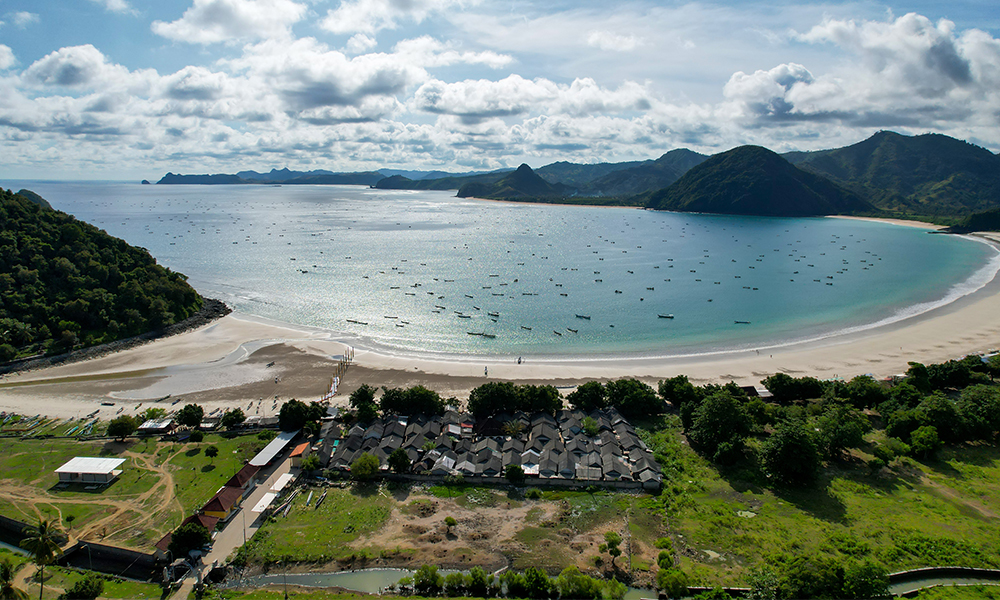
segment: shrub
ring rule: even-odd
[[[59,600],[93,600],[102,594],[104,589],[104,579],[94,573],[87,573],[83,578],[77,581],[67,590],[62,594],[58,596]]]
[[[677,569],[661,569],[656,576],[656,587],[668,598],[681,598],[688,596],[688,578],[683,572]]]

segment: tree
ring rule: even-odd
[[[773,570],[766,566],[758,568],[752,568],[747,572],[746,579],[749,586],[750,590],[746,596],[747,600],[776,600],[777,596],[779,581]]]
[[[591,412],[594,410],[603,409],[606,405],[606,394],[604,386],[600,382],[594,381],[589,381],[578,386],[576,390],[569,394],[566,399],[569,404],[574,407],[585,412]]]
[[[492,596],[494,591],[493,576],[485,571],[482,567],[477,566],[470,569],[469,575],[466,582],[466,588],[469,596],[476,598],[486,598]]]
[[[128,415],[121,415],[110,422],[107,429],[107,435],[121,441],[123,441],[137,430],[138,425],[133,417]]]
[[[704,399],[694,411],[692,423],[688,433],[693,443],[707,455],[715,460],[730,462],[733,454],[741,448],[743,440],[751,431],[749,419],[740,403],[727,391],[719,391]]]
[[[451,529],[457,525],[457,521],[453,516],[448,516],[443,520],[446,526],[449,533],[450,533]]]
[[[524,484],[525,478],[525,474],[523,469],[520,465],[510,464],[505,467],[504,477],[512,484],[519,485]]]
[[[686,404],[695,404],[702,399],[702,395],[699,391],[688,379],[686,375],[679,375],[675,377],[660,381],[658,384],[658,392],[660,396],[664,401],[669,403],[677,409]]]
[[[910,446],[913,453],[924,458],[930,457],[939,448],[941,444],[936,427],[932,425],[926,425],[918,428],[910,436],[911,442]]]
[[[810,431],[801,422],[784,422],[765,443],[762,450],[762,462],[765,469],[777,482],[788,485],[802,485],[810,483],[817,477],[820,467],[819,451]]]
[[[148,407],[139,418],[140,423],[150,420],[163,419],[167,413],[166,409],[159,407]]]
[[[659,414],[663,412],[664,407],[663,403],[651,386],[636,379],[628,378],[608,382],[605,387],[607,395],[607,404],[614,407],[624,416],[631,417]]]
[[[473,389],[470,393],[468,403],[468,410],[474,414],[477,418],[493,416],[502,412],[519,410],[517,387],[512,382],[489,382]]]
[[[441,593],[445,579],[439,574],[437,566],[424,564],[413,574],[413,583],[416,594],[422,596],[435,596]]]
[[[782,569],[782,575],[779,581],[778,591],[780,597],[796,599],[801,598],[835,598],[840,596],[843,586],[843,570],[833,559],[816,556],[801,556],[794,559]]]
[[[524,574],[524,580],[528,597],[536,600],[550,598],[554,589],[552,582],[544,571],[536,567],[528,567]]]
[[[219,455],[219,450],[216,446],[212,445],[205,449],[204,454],[211,459],[212,464],[214,464],[214,458]]]
[[[351,463],[350,470],[352,478],[363,481],[369,479],[378,473],[380,466],[380,462],[378,457],[366,452],[360,455]]]
[[[871,425],[866,416],[857,409],[847,405],[838,404],[826,411],[817,422],[821,442],[827,456],[832,458],[840,456],[849,448],[856,448],[862,445],[864,441],[864,434],[871,430]]]
[[[244,412],[239,408],[235,408],[225,412],[220,419],[220,425],[225,428],[231,430],[243,424],[246,419]]]
[[[366,423],[372,421],[377,417],[378,406],[375,401],[376,388],[368,384],[363,384],[350,394],[349,401],[351,407],[355,409],[359,422]]]
[[[581,427],[583,431],[587,436],[592,437],[597,436],[600,430],[599,424],[596,420],[589,416],[586,416],[581,422]]]
[[[179,410],[176,417],[176,421],[181,425],[191,427],[197,427],[202,421],[204,414],[204,410],[200,405],[194,404],[187,404]]]
[[[279,412],[279,428],[286,432],[297,431],[303,428],[303,427],[309,419],[309,411],[308,406],[304,403],[295,399],[291,399],[283,404]]]
[[[37,526],[24,528],[24,538],[20,543],[21,548],[27,550],[38,567],[40,587],[39,598],[41,600],[44,590],[44,567],[62,553],[61,547],[57,540],[53,523],[43,519],[39,519]]]
[[[848,566],[844,574],[843,593],[840,597],[852,599],[862,599],[885,598],[890,597],[888,572],[879,564],[869,561]]]
[[[5,557],[0,562],[0,600],[28,600],[28,594],[23,590],[14,586],[15,570],[9,559]]]
[[[193,430],[190,434],[187,441],[194,443],[201,443],[204,439],[204,432],[197,430]]]
[[[412,464],[407,453],[403,448],[396,448],[390,455],[387,460],[389,468],[395,473],[406,473]]]
[[[466,586],[466,577],[461,573],[451,573],[444,577],[444,594],[449,597],[456,597],[461,596],[464,594]]]
[[[314,454],[311,454],[302,459],[301,466],[301,470],[306,473],[310,473],[320,468],[320,459],[318,455]]]
[[[866,375],[860,375],[853,378],[846,386],[847,397],[854,406],[860,409],[871,408],[877,406],[886,400],[888,396],[885,387],[870,376]]]
[[[941,440],[951,442],[959,442],[964,440],[966,436],[965,425],[954,401],[940,392],[936,392],[924,398],[915,410],[921,425],[934,425]]]
[[[614,531],[609,531],[604,534],[605,544],[601,544],[602,552],[606,551],[612,557],[612,569],[615,565],[615,559],[623,553],[619,547],[622,540],[619,534]]]
[[[173,532],[168,546],[168,550],[174,558],[186,558],[190,551],[201,548],[211,543],[211,535],[208,529],[198,523],[192,522],[181,526]]]
[[[600,582],[579,572],[576,566],[571,566],[565,568],[555,580],[555,586],[560,598],[587,600],[598,600],[602,598],[602,587]]]
[[[656,575],[656,587],[668,598],[682,598],[689,595],[688,586],[688,579],[685,573],[677,569],[670,568],[666,569],[660,568]]]
[[[994,387],[985,385],[974,385],[964,389],[961,393],[957,405],[960,416],[965,426],[968,439],[991,441],[1000,429],[1000,390]]]
[[[404,394],[404,400],[408,408],[408,412],[400,414],[416,414],[439,415],[444,413],[444,403],[439,394],[421,385],[417,385],[407,389]]]
[[[103,593],[104,587],[104,579],[95,573],[90,572],[85,574],[83,578],[75,582],[71,587],[58,597],[61,600],[94,600]]]

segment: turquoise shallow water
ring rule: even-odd
[[[184,273],[202,294],[223,299],[238,311],[280,321],[335,330],[354,345],[405,354],[561,357],[655,356],[762,347],[890,321],[941,304],[983,285],[998,269],[997,251],[985,244],[906,227],[842,219],[777,219],[664,213],[630,209],[512,204],[453,198],[453,192],[392,192],[340,186],[144,186],[120,183],[4,182],[3,187],[33,189],[57,207],[148,250],[164,265]]]

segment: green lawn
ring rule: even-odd
[[[377,530],[387,521],[396,502],[385,490],[372,484],[351,489],[330,488],[326,498],[318,510],[314,506],[323,489],[315,489],[312,506],[305,506],[309,490],[304,490],[297,496],[287,517],[276,516],[259,530],[249,544],[243,556],[253,562],[271,563],[291,556],[293,560],[305,562],[325,562],[357,555],[348,545],[363,535]],[[370,555],[377,556],[380,549],[374,549]]]
[[[105,575],[104,589],[100,598],[110,600],[122,599],[126,600],[157,599],[161,598],[161,589],[159,585],[126,580]],[[53,588],[67,590],[84,577],[84,573],[76,570],[58,567],[47,567],[45,571],[46,577],[44,599],[55,599],[59,596],[60,592]],[[37,598],[39,589],[37,583],[31,583],[29,595],[32,598]]]
[[[923,464],[903,458],[892,470],[873,475],[863,463],[835,464],[826,469],[818,485],[808,490],[773,490],[759,486],[753,473],[722,473],[681,442],[675,428],[647,437],[647,441],[664,460],[664,489],[660,499],[666,510],[666,527],[681,556],[681,567],[698,583],[738,585],[748,567],[775,563],[787,557],[801,555],[833,557],[844,561],[872,559],[883,564],[890,572],[914,567],[952,565],[1000,568],[1000,538],[997,534],[997,515],[1000,511],[1000,450],[986,446],[943,451],[939,459]]]

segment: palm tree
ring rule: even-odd
[[[26,592],[13,586],[15,574],[14,568],[8,559],[4,558],[0,563],[0,600],[27,600],[28,596]]]
[[[24,530],[25,537],[19,545],[30,553],[39,569],[40,592],[38,600],[41,600],[44,589],[44,566],[49,563],[62,552],[60,545],[56,540],[56,534],[52,522],[40,518],[37,527],[29,527]]]

